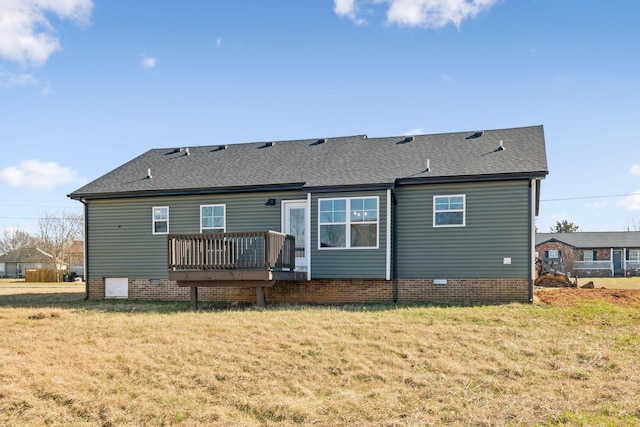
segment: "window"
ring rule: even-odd
[[[560,257],[561,251],[557,250],[550,250],[546,251],[546,258],[553,259],[559,259]]]
[[[629,261],[634,262],[640,262],[640,250],[630,250],[628,251],[629,257]]]
[[[225,214],[225,205],[202,205],[200,208],[200,229],[201,233],[213,233],[224,232],[226,227]]]
[[[594,251],[590,250],[584,250],[583,253],[583,261],[594,261]]]
[[[152,207],[152,218],[153,226],[152,230],[153,234],[168,234],[169,230],[169,207]]]
[[[433,199],[434,208],[433,215],[433,227],[460,227],[465,226],[465,211],[466,195],[450,195],[448,196],[434,196]]]
[[[319,199],[319,232],[320,236],[319,243],[320,248],[378,248],[378,197],[366,197],[362,198]]]

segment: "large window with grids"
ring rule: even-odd
[[[369,249],[378,247],[378,225],[379,197],[354,197],[347,198],[319,199],[319,249]]]
[[[225,231],[226,223],[225,214],[226,212],[225,205],[221,204],[219,205],[202,205],[200,208],[200,229],[201,233],[219,233]]]
[[[433,196],[433,227],[461,227],[465,226],[466,220],[466,210],[465,212],[466,199],[466,195],[446,195],[442,196]]]

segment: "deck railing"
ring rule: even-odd
[[[293,236],[273,231],[211,233],[195,234],[168,234],[168,267],[170,271],[183,270],[218,270],[241,269],[267,269],[283,271],[295,269],[295,240]]]

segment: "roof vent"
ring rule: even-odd
[[[185,149],[181,147],[182,148],[174,148],[173,153],[179,153],[184,152]]]
[[[326,142],[328,140],[325,138],[321,138],[317,140],[317,144],[322,144]]]
[[[405,143],[412,142],[415,140],[415,136],[408,136],[406,137],[405,137],[404,141]]]
[[[475,131],[473,134],[465,138],[466,139],[474,139],[482,137],[484,135],[484,131]]]
[[[151,179],[152,178],[151,169],[152,168],[148,168],[147,173],[146,179],[147,177],[147,179]]]
[[[230,147],[227,145],[221,145],[219,146],[218,147],[218,151],[224,150]]]
[[[266,142],[265,145],[265,147],[271,147],[275,145],[275,143],[273,142]]]
[[[185,148],[184,150],[185,152],[185,156],[189,156],[190,154],[189,148]]]
[[[363,139],[368,139],[368,135],[364,134],[366,135],[363,135]]]
[[[498,146],[497,151],[502,151],[506,149],[504,146],[503,142],[504,141],[500,140],[499,147]]]
[[[427,159],[427,163],[426,168],[424,172],[430,172],[430,159]]]

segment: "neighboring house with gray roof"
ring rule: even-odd
[[[41,249],[33,247],[27,247],[9,251],[7,254],[0,255],[0,277],[17,278],[23,278],[27,270],[38,269],[49,269],[53,270],[54,262],[54,257]],[[66,264],[58,260],[55,266],[58,270],[62,270],[66,268]]]
[[[540,257],[555,259],[562,259],[576,277],[635,276],[640,275],[640,231],[628,231],[624,232],[583,232],[561,233],[536,233],[536,249]]]
[[[152,149],[68,195],[85,204],[87,297],[155,298],[250,302],[265,296],[269,302],[336,303],[355,302],[384,302],[489,303],[531,300],[534,269],[534,224],[540,193],[540,181],[548,174],[543,127],[532,127],[400,137],[369,138],[365,135],[345,137]]]

